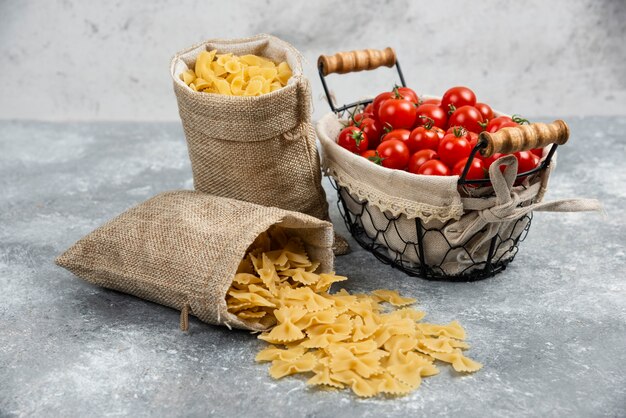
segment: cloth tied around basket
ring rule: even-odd
[[[539,181],[535,181],[525,188],[519,187],[514,187],[518,165],[517,159],[511,154],[498,159],[489,169],[489,176],[496,196],[485,198],[466,197],[462,199],[465,215],[457,222],[451,223],[444,228],[444,233],[451,245],[461,245],[469,240],[471,236],[478,233],[486,227],[486,231],[467,249],[470,256],[475,256],[479,251],[483,250],[495,235],[505,228],[533,211],[556,212],[598,211],[602,209],[599,201],[592,199],[567,199],[544,202],[537,201],[544,183]],[[504,172],[500,171],[500,166],[505,166]]]

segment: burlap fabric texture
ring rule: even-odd
[[[228,40],[209,40],[177,53],[171,61],[171,72],[180,115],[186,136],[192,167],[195,189],[207,193],[308,214],[321,219],[328,219],[328,205],[321,184],[321,172],[315,134],[311,121],[311,95],[309,82],[303,75],[301,54],[291,45],[271,35],[259,35],[251,38]],[[194,64],[200,51],[216,49],[219,53],[252,54],[263,56],[278,62],[287,61],[293,74],[286,87],[257,97],[241,97],[195,92],[181,81],[179,75]]]
[[[498,234],[504,241],[508,237],[519,237],[527,227],[529,220],[524,216],[533,211],[552,211],[567,212],[601,210],[599,201],[588,199],[576,199],[542,202],[555,161],[547,169],[530,179],[522,186],[514,186],[517,169],[517,160],[512,156],[501,157],[498,164],[492,164],[489,174],[493,187],[492,196],[474,197],[459,193],[458,176],[420,176],[398,170],[391,170],[377,165],[338,146],[335,141],[344,124],[333,114],[327,114],[317,125],[318,136],[322,145],[324,170],[341,186],[341,196],[352,214],[361,214],[359,222],[369,237],[388,249],[393,260],[396,253],[402,253],[404,261],[417,267],[421,261],[415,245],[406,243],[417,243],[417,230],[415,218],[421,218],[424,230],[433,230],[423,235],[424,261],[428,267],[435,268],[437,272],[452,276],[471,272],[487,260],[491,239]],[[510,245],[501,245],[491,259],[501,261],[512,258],[515,254]],[[498,169],[498,165],[507,165],[504,174]],[[390,227],[390,219],[394,219],[394,225]]]
[[[127,211],[85,236],[57,258],[56,263],[85,280],[94,284],[134,295],[181,311],[181,328],[185,328],[186,315],[191,314],[208,323],[259,331],[259,326],[239,319],[227,311],[225,296],[246,250],[256,237],[273,225],[286,228],[302,240],[311,258],[320,262],[319,272],[331,272],[333,267],[332,243],[333,239],[332,224],[304,214],[191,191],[174,191],[160,194]]]

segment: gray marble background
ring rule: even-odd
[[[307,71],[313,82],[317,117],[328,111],[314,67],[318,54],[360,48],[394,46],[405,70],[408,83],[419,92],[439,94],[452,85],[463,84],[473,87],[480,98],[500,110],[529,116],[548,115],[626,115],[626,2],[622,0],[489,1],[385,1],[230,1],[226,2],[181,0],[117,2],[70,0],[0,0],[0,69],[4,77],[0,93],[0,119],[13,118],[56,120],[176,120],[178,116],[168,72],[169,59],[176,51],[209,37],[240,37],[268,31],[293,43],[308,59]],[[387,69],[371,73],[328,79],[337,90],[338,99],[343,102],[375,92],[393,83],[393,72]]]

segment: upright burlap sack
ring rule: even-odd
[[[213,39],[178,52],[171,61],[171,74],[191,160],[195,189],[207,193],[308,214],[321,219],[328,219],[328,207],[321,183],[321,171],[314,130],[311,123],[311,94],[309,82],[303,75],[301,54],[291,45],[273,36],[260,35],[249,38],[228,40]],[[180,74],[195,63],[196,58],[201,51],[216,49],[219,53],[252,54],[263,56],[277,62],[286,61],[292,69],[293,75],[284,88],[256,97],[240,97],[192,91],[180,78]]]
[[[417,246],[418,234],[415,218],[420,218],[423,230],[424,263],[437,272],[450,276],[468,273],[475,269],[482,268],[488,257],[491,239],[497,235],[506,243],[497,247],[492,257],[492,261],[506,261],[516,255],[511,244],[523,234],[530,221],[526,215],[534,211],[551,211],[568,212],[601,210],[600,202],[590,199],[573,199],[542,202],[553,164],[518,187],[514,185],[518,163],[514,156],[504,156],[490,167],[489,176],[493,187],[492,196],[473,197],[460,194],[457,176],[431,176],[417,175],[403,171],[386,169],[350,152],[336,144],[336,139],[344,124],[333,114],[327,114],[317,125],[318,136],[322,144],[324,170],[337,182],[345,205],[370,239],[387,248],[392,259],[402,254],[402,262],[418,266],[421,261]],[[506,166],[504,174],[497,168],[502,165]]]
[[[173,191],[160,194],[125,212],[81,239],[56,259],[56,263],[85,280],[97,285],[127,293],[180,310],[182,324],[189,313],[208,323],[259,331],[259,326],[242,320],[228,312],[225,297],[247,248],[259,235],[273,225],[288,229],[291,234],[301,238],[310,257],[320,262],[318,272],[331,272],[333,267],[332,245],[333,241],[332,224],[304,214],[191,191]]]

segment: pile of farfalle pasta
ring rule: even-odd
[[[257,96],[275,91],[285,86],[292,75],[291,69],[287,62],[276,63],[267,58],[251,54],[239,56],[230,53],[218,54],[216,50],[200,52],[197,58],[193,69],[186,70],[180,76],[182,81],[195,91],[237,96]]]
[[[331,285],[348,279],[334,274],[315,274],[319,264],[310,260],[300,240],[289,236],[280,227],[263,234],[254,242],[240,266],[226,298],[229,311],[246,321],[255,321],[270,329],[258,336],[272,345],[258,353],[256,360],[260,362],[272,362],[269,372],[276,379],[292,374],[303,373],[310,375],[307,385],[322,385],[340,389],[348,387],[358,396],[367,397],[379,394],[404,395],[420,387],[422,378],[438,374],[437,361],[450,363],[456,372],[474,372],[481,368],[481,364],[465,356],[462,351],[470,347],[465,341],[465,331],[456,320],[444,326],[422,322],[425,313],[406,306],[414,304],[415,299],[401,297],[397,292],[389,290],[376,290],[369,295],[349,293],[343,289],[333,294],[328,293]]]

